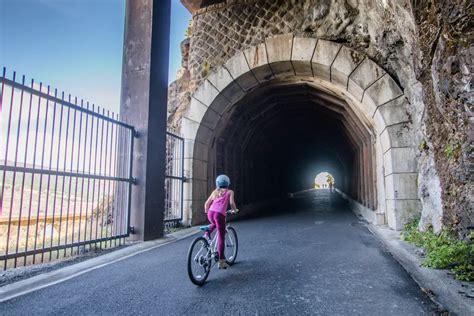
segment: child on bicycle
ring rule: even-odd
[[[225,240],[226,218],[227,211],[229,203],[233,212],[238,212],[234,198],[234,192],[229,189],[230,181],[229,177],[225,175],[219,175],[216,179],[216,189],[211,194],[205,203],[204,207],[209,221],[211,224],[208,232],[206,232],[208,238],[215,228],[217,228],[218,240],[218,252],[219,258],[218,265],[219,269],[226,269],[228,265],[225,260],[224,250],[225,248]]]

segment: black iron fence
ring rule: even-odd
[[[120,245],[129,234],[131,187],[133,180],[131,172],[134,135],[134,127],[121,121],[118,115],[77,99],[35,81],[25,82],[25,77],[17,78],[15,73],[8,79],[4,68],[0,83],[0,258],[3,264],[3,269],[45,261],[75,254],[93,249]],[[169,184],[170,201],[166,206],[174,210],[177,191],[174,185]],[[176,164],[171,161],[169,181],[173,181]]]
[[[184,139],[170,132],[167,132],[166,147],[166,164],[165,187],[165,212],[164,217],[165,225],[170,226],[179,224],[183,218],[183,191],[185,178],[184,175]]]

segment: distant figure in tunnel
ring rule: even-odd
[[[334,184],[335,180],[334,182],[334,177],[332,175],[328,174],[327,177],[327,181],[330,191],[331,194],[333,192]]]
[[[205,203],[205,212],[211,225],[206,237],[210,237],[210,235],[217,227],[218,239],[218,250],[219,260],[218,265],[219,269],[226,269],[228,265],[225,260],[225,256],[224,252],[225,248],[225,238],[226,216],[229,204],[234,212],[238,212],[234,198],[234,192],[229,189],[230,181],[229,177],[225,175],[219,175],[216,179],[216,189],[211,194]]]

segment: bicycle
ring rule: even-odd
[[[187,267],[189,277],[192,283],[199,286],[202,286],[208,278],[211,268],[218,262],[217,241],[217,230],[213,235],[209,234],[209,238],[202,236],[195,238],[192,242],[188,250]],[[225,254],[231,254],[226,256],[226,261],[229,266],[234,265],[238,252],[238,239],[235,229],[228,223],[226,224],[225,245]],[[204,232],[209,231],[210,225],[199,227],[199,230]],[[227,214],[234,214],[237,212],[231,211],[227,211]]]

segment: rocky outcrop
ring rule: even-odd
[[[183,113],[189,104],[191,92],[189,85],[190,77],[190,73],[188,69],[188,65],[189,49],[190,39],[186,38],[181,44],[181,50],[182,62],[181,67],[178,72],[176,80],[171,83],[168,88],[168,115],[167,119],[168,129],[175,132],[179,129],[179,124]]]
[[[423,119],[424,141],[421,147],[423,158],[421,162],[421,170],[431,170],[432,176],[426,177],[425,183],[421,182],[421,197],[428,203],[423,203],[423,213],[426,214],[421,221],[423,228],[431,224],[438,229],[438,225],[426,219],[431,215],[441,218],[442,226],[458,231],[461,237],[466,236],[474,227],[473,188],[473,159],[472,152],[473,130],[473,106],[474,94],[471,88],[474,46],[472,45],[474,37],[473,19],[474,7],[470,1],[447,0],[449,1],[415,1],[413,11],[418,31],[417,44],[419,51],[419,59],[416,65],[417,78],[423,85],[423,99],[426,109]],[[432,206],[432,196],[429,191],[423,192],[423,188],[431,185],[430,181],[436,181],[440,183],[439,193],[442,206],[442,212]]]

